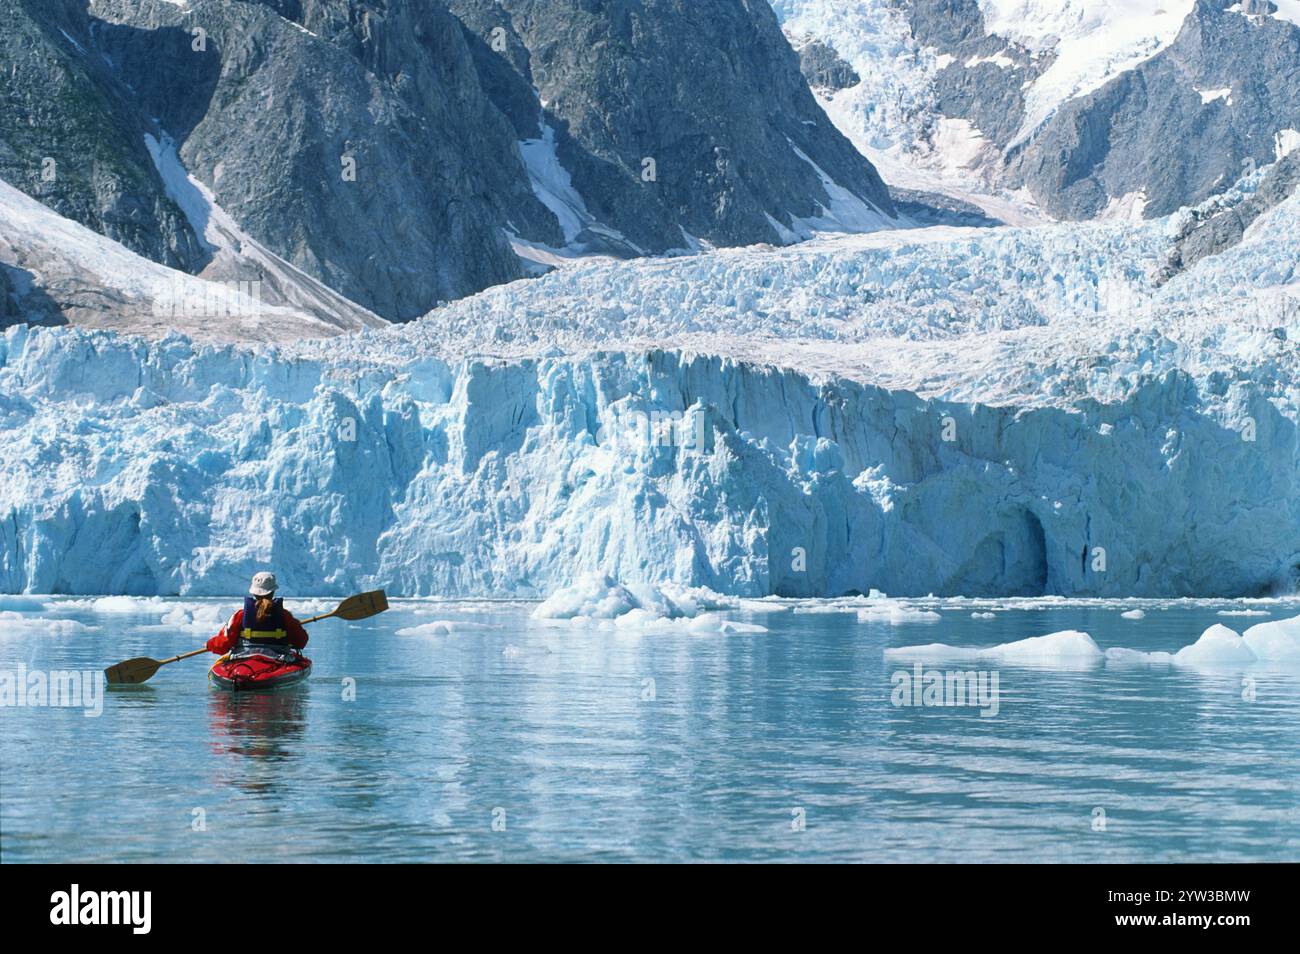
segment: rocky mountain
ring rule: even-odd
[[[525,139],[553,137],[555,153],[591,220],[611,227],[639,248],[660,252],[703,240],[718,246],[787,241],[808,233],[808,223],[830,219],[850,228],[872,218],[881,225],[893,211],[887,190],[874,170],[826,119],[799,73],[799,59],[785,40],[766,0],[619,0],[598,4],[577,0],[452,0],[451,8],[465,23],[495,101]],[[493,41],[503,49],[493,56]]]
[[[1118,215],[1163,216],[1223,192],[1252,170],[1277,160],[1300,135],[1300,4],[1293,0],[901,0],[773,0],[787,33],[832,46],[862,78],[860,85],[829,89],[816,64],[804,68],[829,114],[893,184],[916,188],[943,186],[950,195],[980,194],[1000,198],[1007,212],[1073,220]]]
[[[112,65],[89,51],[94,49],[84,2],[73,0],[0,0],[0,15],[5,25],[0,34],[0,62],[4,68],[0,87],[0,178],[38,199],[58,213],[79,222],[159,263],[193,272],[206,265],[207,255],[181,212],[169,198],[146,150],[143,135],[152,128],[130,101],[130,92],[114,79]]]
[[[1064,218],[1088,218],[1103,212],[1109,203],[1131,195],[1138,196],[1148,217],[1168,214],[1225,190],[1251,168],[1273,162],[1280,155],[1279,137],[1300,130],[1300,23],[1280,18],[1259,5],[1257,15],[1242,13],[1242,4],[1219,0],[1197,0],[1169,46],[1090,93],[1069,101],[1022,145],[1014,142],[1007,155],[1012,180],[1024,182],[1048,209]]]
[[[2,41],[7,69],[0,107],[0,177],[59,212],[162,265],[222,280],[264,279],[269,294],[281,294],[266,274],[268,258],[354,303],[356,321],[412,319],[438,304],[588,254],[631,256],[718,245],[797,241],[820,229],[866,230],[896,224],[888,192],[871,166],[825,118],[799,73],[799,61],[763,0],[554,3],[398,0],[2,0],[9,24]],[[208,213],[181,195],[194,186],[257,251],[250,258],[235,245],[218,255]],[[302,305],[302,290],[276,297],[277,304]],[[180,178],[158,165],[173,154]]]

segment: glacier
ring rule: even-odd
[[[925,229],[817,239],[798,247],[725,250],[673,259],[581,264],[443,306],[413,324],[300,343],[225,344],[172,334],[152,341],[95,329],[10,327],[0,342],[0,590],[12,593],[215,595],[241,592],[252,571],[273,565],[288,593],[330,595],[381,585],[393,595],[543,597],[592,572],[626,583],[698,587],[742,597],[864,594],[1000,596],[1250,596],[1294,591],[1300,566],[1296,420],[1300,397],[1300,197],[1293,196],[1254,221],[1239,244],[1162,283],[1156,278],[1183,219],[998,229]],[[1264,170],[1213,201],[1220,207],[1248,196]]]

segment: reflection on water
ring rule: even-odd
[[[975,708],[893,705],[892,676],[907,665],[885,659],[885,648],[933,642],[982,647],[1066,629],[1087,630],[1100,645],[1170,652],[1195,640],[1227,604],[1148,604],[1143,622],[1122,619],[1123,606],[1045,601],[997,607],[995,619],[973,619],[970,605],[939,604],[940,622],[860,623],[852,613],[736,613],[769,631],[743,634],[636,633],[538,626],[523,606],[402,603],[366,627],[327,622],[313,629],[314,676],[298,688],[266,695],[212,691],[201,659],[166,666],[149,684],[107,694],[100,718],[57,708],[0,708],[0,848],[6,861],[241,860],[840,860],[957,861],[1297,860],[1300,852],[1300,667],[1189,667],[1105,663],[997,667],[999,699],[993,718]],[[203,636],[168,631],[156,607],[130,617],[67,611],[97,631],[79,636],[12,635],[0,642],[0,667],[95,668],[128,656],[178,653]],[[474,622],[487,627],[407,638],[395,630],[436,619]],[[1300,614],[1300,606],[1269,604],[1274,618]]]
[[[209,693],[208,706],[212,752],[241,756],[253,760],[273,760],[294,757],[301,747],[306,729],[306,704],[309,687],[303,686],[293,691],[265,693],[213,691]]]

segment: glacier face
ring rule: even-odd
[[[735,595],[837,596],[849,592],[986,595],[1243,596],[1293,588],[1300,556],[1296,423],[1300,406],[1300,196],[1291,195],[1252,221],[1237,245],[1158,281],[1192,213],[1161,220],[1013,229],[935,229],[818,240],[793,248],[726,250],[679,259],[579,266],[451,304],[410,325],[291,345],[219,346],[176,336],[150,342],[87,329],[9,328],[0,348],[0,591],[217,595],[241,591],[252,570],[272,565],[291,593],[339,593],[378,584],[396,595],[543,596],[592,571],[629,583],[696,585]],[[1217,215],[1251,199],[1266,169],[1212,201]]]
[[[1242,595],[1289,587],[1300,556],[1295,417],[1257,382],[1222,372],[1200,380],[1176,369],[1146,379],[1119,401],[1018,409],[949,402],[841,379],[818,382],[805,373],[665,350],[450,362],[427,356],[392,363],[198,345],[178,337],[150,343],[85,330],[12,328],[0,350],[0,591],[214,595],[241,591],[253,569],[273,565],[289,593],[339,593],[378,584],[399,595],[545,595],[585,572],[601,571],[625,581],[670,582],[744,595],[834,595],[877,588],[893,594]]]

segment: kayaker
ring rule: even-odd
[[[229,653],[235,658],[248,655],[283,657],[304,648],[308,641],[308,634],[301,624],[283,605],[283,600],[274,596],[278,583],[273,573],[262,571],[254,575],[242,608],[237,610],[221,630],[207,642],[208,651],[220,655]]]

